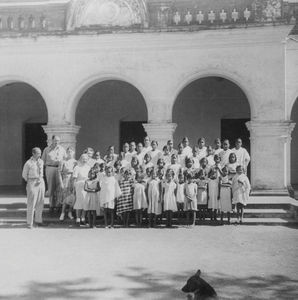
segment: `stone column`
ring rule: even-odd
[[[173,140],[173,134],[177,126],[177,124],[176,123],[162,122],[152,122],[148,123],[142,124],[146,132],[152,141],[153,140],[157,140],[157,141],[159,145],[159,149],[162,149],[163,146],[166,145],[168,140]]]
[[[251,176],[252,194],[269,195],[288,195],[289,172],[288,151],[290,145],[291,133],[294,128],[295,124],[290,121],[260,121],[255,120],[245,123],[250,132],[251,148]]]
[[[70,146],[76,149],[76,137],[79,131],[80,127],[81,126],[72,125],[68,125],[63,124],[59,125],[48,125],[42,126],[44,131],[47,135],[48,139],[48,144],[52,143],[51,142],[52,136],[55,135],[59,136],[61,139],[61,145],[65,148],[69,147]]]

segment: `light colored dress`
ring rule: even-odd
[[[231,189],[231,183],[229,179],[229,178],[228,174],[227,176],[221,177],[220,192],[220,210],[223,212],[230,212],[232,209]]]
[[[198,187],[197,198],[198,204],[199,206],[202,205],[206,206],[207,204],[208,195],[207,194],[207,180],[202,180],[198,179],[197,182]]]
[[[84,210],[96,210],[98,209],[99,201],[99,192],[88,192],[87,190],[86,199],[86,206]],[[87,180],[85,183],[85,185],[88,189],[96,191],[99,187],[99,183],[98,179],[94,179],[96,180]]]
[[[151,161],[156,168],[157,164],[158,159],[162,157],[162,152],[160,150],[156,149],[155,151],[152,150],[148,152],[151,156]]]
[[[248,201],[251,188],[251,186],[248,178],[245,174],[241,174],[241,175],[236,174],[233,179],[232,182],[232,195],[233,193],[232,204],[242,203],[245,207]]]
[[[220,164],[222,167],[226,166],[229,162],[229,157],[231,153],[233,153],[231,149],[226,149],[228,150],[222,150],[219,154],[219,155],[221,159]]]
[[[184,191],[184,184],[185,184],[184,182],[180,183],[178,181],[177,186],[177,194],[176,199],[177,203],[184,203],[185,198]]]
[[[181,165],[177,163],[178,164],[172,164],[168,166],[168,170],[169,169],[173,170],[174,174],[174,179],[177,180],[178,180],[178,176],[181,169]]]
[[[146,195],[145,190],[145,185],[141,183],[137,182],[134,186],[133,203],[133,208],[134,210],[145,209],[148,207]]]
[[[239,149],[233,148],[232,150],[235,154],[237,159],[237,163],[238,165],[242,165],[245,169],[246,170],[248,165],[250,161],[250,156],[248,152],[245,148],[241,147]]]
[[[163,205],[164,211],[171,211],[176,212],[177,210],[176,196],[175,195],[176,183],[173,181],[169,182],[164,182],[163,185],[164,190]]]
[[[160,199],[160,181],[157,179],[152,179],[148,184],[148,203],[149,201],[148,210],[148,214],[153,214],[160,215],[162,212],[162,207]]]
[[[197,184],[195,183],[185,183],[184,188],[185,195],[184,210],[197,211]],[[189,201],[190,200],[192,201]]]
[[[219,203],[218,199],[219,193],[219,176],[218,171],[217,171],[212,168],[211,168],[210,172],[214,172],[215,174],[215,178],[209,178],[208,185],[208,208],[214,210],[220,209],[219,208]]]
[[[83,164],[85,165],[77,165],[74,169],[73,176],[76,180],[74,185],[76,194],[76,200],[74,205],[74,209],[85,209],[86,207],[86,192],[84,189],[85,182],[88,178],[88,174],[90,170],[90,166],[87,164]]]
[[[181,154],[177,154],[177,159],[178,157],[177,161],[179,165],[180,163],[181,168],[184,169],[185,167],[185,161],[186,157],[183,153]]]
[[[228,177],[229,175],[229,180],[232,180],[233,178],[236,174],[236,168],[238,164],[237,162],[233,163],[228,163],[226,166],[228,170],[229,174]]]
[[[61,176],[62,183],[62,187],[60,182],[58,193],[58,202],[61,204],[68,204],[72,206],[73,206],[74,203],[66,203],[67,201],[73,193],[73,186],[72,177],[74,169],[78,162],[74,159],[70,159],[66,160],[63,160],[60,164],[58,168],[58,172],[60,172]]]
[[[103,176],[100,182],[101,191],[100,192],[100,206],[104,208],[114,209],[115,207],[115,198],[118,198],[121,194],[121,190],[117,181],[114,176]]]

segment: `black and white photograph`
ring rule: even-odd
[[[0,296],[0,300],[221,300],[298,300],[298,124],[298,0],[0,0]]]

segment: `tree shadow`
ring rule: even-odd
[[[0,295],[0,299],[11,300],[32,300],[65,299],[84,299],[88,300],[95,299],[104,299],[104,293],[107,291],[111,291],[111,288],[107,287],[99,288],[88,288],[88,285],[93,284],[94,280],[90,278],[83,278],[78,280],[54,282],[39,282],[33,281],[28,283],[25,293],[21,294],[9,295]],[[98,298],[98,294],[103,293],[103,297]]]
[[[208,275],[201,274],[203,278],[212,285],[217,292],[219,299],[226,300],[231,299],[242,300],[255,299],[253,300],[276,299],[298,299],[298,279],[292,279],[288,277],[280,275],[272,275],[268,277],[258,276],[240,277],[227,275],[220,273],[215,273]],[[187,299],[186,295],[182,293],[181,289],[189,277],[193,275],[198,270],[192,270],[188,273],[176,274],[177,275],[162,273],[152,273],[144,269],[135,267],[129,269],[127,273],[119,273],[118,276],[134,283],[138,287],[127,288],[126,293],[131,297],[128,299],[152,299],[156,300],[177,299]]]

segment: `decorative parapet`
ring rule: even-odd
[[[34,33],[41,34],[74,34],[94,31],[98,33],[121,31],[141,32],[162,30],[167,31],[177,31],[228,28],[254,26],[261,26],[265,24],[281,24],[296,23],[298,8],[298,0],[177,0],[49,0],[21,0],[17,1],[0,0],[0,35],[21,35]]]

